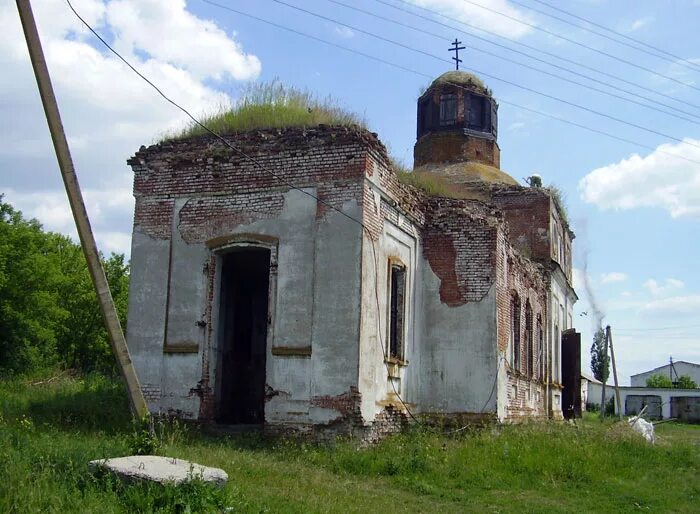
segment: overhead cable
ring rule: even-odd
[[[434,76],[358,50],[336,43],[260,17],[208,0],[203,1],[220,8],[260,22],[268,25],[342,50],[418,76],[432,80]],[[609,132],[594,128],[542,110],[532,108],[513,102],[499,98],[499,103],[508,105],[573,126],[626,143],[661,153],[665,155],[700,165],[700,161],[670,152],[663,149],[625,138]],[[467,89],[463,85],[447,82],[461,89]]]
[[[663,49],[640,40],[623,33],[615,30],[566,10],[560,8],[542,0],[530,0],[546,6],[553,10],[560,12],[591,25],[602,29],[623,38],[648,48],[665,55],[673,59],[675,63],[681,64],[696,71],[700,71],[700,65],[694,62],[667,51]],[[539,13],[570,24],[571,23],[544,11],[535,9],[531,7],[526,7],[529,9]],[[573,25],[591,32],[594,32],[584,25]],[[523,4],[514,0],[510,0],[514,3],[525,7]]]
[[[634,100],[618,94],[587,84],[574,80],[538,67],[530,65],[514,59],[509,58],[475,46],[470,44],[468,48],[537,72],[584,88],[593,91],[637,105],[679,119],[695,124],[700,125],[700,115],[696,115],[692,113],[685,113],[695,118],[695,120],[673,113],[652,105]],[[327,1],[387,22],[392,23],[441,40],[445,40],[445,36],[408,24],[350,5],[339,0],[327,0]],[[607,83],[602,83],[612,88],[629,94],[629,92],[611,84]],[[581,75],[594,82],[601,83],[599,80]],[[658,104],[660,103],[642,96],[640,97]],[[668,106],[670,109],[677,110],[674,107]],[[635,96],[641,96],[636,94],[630,93]]]
[[[653,94],[693,108],[700,109],[700,105],[691,102],[643,85],[606,71],[586,64],[510,38],[470,23],[457,21],[460,26],[469,28],[508,42],[514,45],[531,50],[578,67],[635,87]],[[416,5],[406,0],[393,0],[400,3],[411,7],[411,9],[403,8],[384,0],[373,0],[376,2],[418,18],[456,30],[476,38],[475,34],[460,28],[440,22],[431,17],[419,14],[412,10],[416,9],[453,22],[454,19],[438,11],[424,7]],[[532,58],[537,59],[529,54],[494,42],[484,38],[478,38],[489,43]],[[554,66],[555,65],[546,61],[541,61]],[[561,68],[573,73],[570,69]]]
[[[609,58],[636,68],[686,87],[700,91],[700,88],[694,85],[656,71],[605,51],[596,48],[539,26],[533,23],[528,22],[494,9],[470,0],[461,0],[464,2],[529,27],[588,50],[605,56]]]
[[[700,148],[700,145],[678,137],[658,131],[654,129],[625,120],[604,112],[546,93],[537,90],[472,67],[464,67],[463,69],[492,79],[575,108],[631,127],[672,140],[684,145]],[[314,17],[340,25],[362,34],[420,54],[442,62],[452,64],[450,60],[441,57],[400,42],[374,33],[361,28],[281,0],[270,0],[273,2],[307,14]],[[221,7],[227,7],[210,0],[202,0],[207,3]]]

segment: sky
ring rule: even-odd
[[[599,312],[604,325],[611,325],[621,384],[629,384],[629,376],[677,360],[700,362],[700,155],[700,0],[373,0],[218,0],[219,6],[199,0],[71,0],[77,11],[134,65],[176,101],[200,116],[233,105],[249,81],[277,81],[337,99],[342,106],[362,115],[396,158],[411,167],[416,121],[416,98],[431,79],[452,68],[449,44],[457,37],[467,49],[461,52],[462,68],[480,75],[499,102],[499,142],[503,169],[520,181],[535,173],[564,192],[574,239],[574,284],[580,299],[575,308],[575,326],[582,334],[582,368],[588,372],[588,353]],[[185,116],[168,104],[113,56],[82,26],[63,0],[34,0],[34,11],[77,172],[101,251],[129,254],[133,218],[132,173],[125,161],[140,148],[185,125]],[[49,230],[76,235],[57,166],[14,2],[0,2],[0,187],[0,194],[28,217],[36,217]]]

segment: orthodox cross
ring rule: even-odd
[[[462,42],[457,40],[457,37],[452,44],[454,48],[449,48],[448,51],[453,51],[455,52],[455,56],[451,59],[455,61],[456,69],[457,70],[459,70],[459,65],[462,61],[459,57],[459,50],[463,50],[467,47],[461,46]]]

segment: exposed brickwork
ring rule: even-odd
[[[446,132],[442,133],[433,133],[423,136],[416,144],[414,148],[414,163],[416,167],[430,164],[460,162],[470,160],[500,168],[500,148],[495,140],[472,135],[465,135],[460,132]]]
[[[145,400],[146,398],[147,403],[152,404],[158,402],[160,399],[162,394],[160,385],[147,383],[142,383],[141,387]]]
[[[246,225],[258,220],[278,217],[282,211],[284,200],[282,193],[256,192],[231,196],[214,196],[190,199],[179,212],[179,222],[178,227],[183,240],[189,243],[203,242],[218,237],[229,235],[240,225]]]
[[[441,280],[440,293],[441,301],[450,306],[458,306],[468,302],[479,301],[489,292],[495,279],[496,267],[496,251],[497,218],[489,214],[481,204],[464,200],[436,198],[427,202],[428,217],[423,238],[423,252],[433,271]]]

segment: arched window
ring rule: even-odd
[[[526,356],[526,367],[527,365],[526,373],[530,376],[534,376],[534,360],[533,337],[533,318],[532,309],[529,301],[527,299],[525,309],[525,334]]]
[[[545,375],[544,352],[544,334],[541,315],[538,314],[537,319],[537,358],[538,376],[540,380],[544,380]]]

